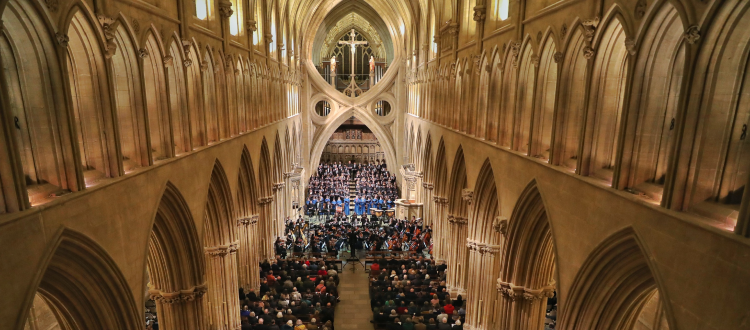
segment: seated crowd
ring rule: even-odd
[[[240,289],[239,296],[242,307],[241,314],[242,330],[333,330],[334,311],[338,298],[337,286],[339,281],[336,264],[329,261],[291,260],[281,260],[261,263],[261,285],[257,293],[252,288],[247,293]]]
[[[378,259],[370,268],[370,288],[371,306],[373,313],[373,321],[379,329],[398,330],[448,330],[462,330],[465,314],[463,297],[459,294],[454,301],[447,291],[445,283],[447,265],[435,265],[434,261],[421,256],[408,259]]]

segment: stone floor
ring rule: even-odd
[[[335,315],[335,323],[334,325],[336,330],[371,330],[375,328],[371,322],[372,316],[370,310],[370,306],[368,286],[368,275],[364,270],[362,265],[358,263],[353,263],[356,271],[352,272],[352,264],[347,264],[344,270],[339,272],[340,282],[338,289],[341,302],[336,306]]]

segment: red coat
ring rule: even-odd
[[[450,315],[448,316],[452,315],[455,308],[452,304],[448,303],[448,304],[444,306],[444,310],[446,314]]]

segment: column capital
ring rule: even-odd
[[[229,254],[232,254],[237,252],[239,245],[238,241],[230,244],[213,247],[205,247],[204,250],[208,255],[215,257],[223,257]]]

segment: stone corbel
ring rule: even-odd
[[[690,44],[692,45],[696,43],[700,38],[701,36],[700,29],[697,25],[693,25],[686,29],[683,36],[686,41]]]
[[[163,57],[163,64],[166,66],[172,66],[173,62],[173,57],[170,55],[168,55]]]
[[[247,20],[246,23],[246,27],[248,31],[252,31],[253,32],[257,31],[257,22],[254,20]]]
[[[594,37],[596,32],[596,29],[600,21],[599,17],[594,17],[593,19],[589,19],[585,20],[581,23],[584,29],[584,35],[586,42],[590,44]]]
[[[637,50],[636,48],[636,44],[634,39],[628,39],[630,38],[626,39],[624,43],[629,54],[632,56],[636,55]]]
[[[553,55],[553,59],[555,62],[556,63],[561,63],[563,60],[563,54],[560,52],[555,52]]]
[[[65,34],[61,33],[56,33],[55,36],[57,41],[59,45],[67,49],[69,41],[69,37]]]
[[[486,18],[486,6],[482,5],[478,5],[473,8],[474,12],[473,20],[479,22],[483,22]]]
[[[182,64],[186,67],[190,67],[192,64],[192,59],[191,61],[189,54],[190,56],[191,45],[190,40],[186,39],[182,39],[182,42],[183,50],[185,54],[185,58]]]
[[[149,56],[150,55],[147,49],[146,48],[142,48],[138,50],[138,54],[140,58],[145,58]]]
[[[585,46],[583,50],[583,55],[587,60],[591,60],[594,56],[595,55],[595,51],[592,47],[588,46]]]
[[[207,285],[206,283],[196,286],[186,290],[181,290],[173,292],[163,292],[159,290],[148,290],[149,298],[159,303],[164,304],[172,304],[193,301],[200,298],[204,296],[207,291]]]
[[[434,188],[434,184],[425,182],[421,185],[423,185],[423,188],[430,190],[433,190]]]
[[[520,52],[521,43],[519,42],[512,42],[510,43],[511,49],[511,55],[513,68],[518,66],[518,60]]]
[[[98,15],[98,20],[102,26],[102,30],[106,41],[105,50],[104,48],[105,58],[108,59],[115,55],[117,49],[117,45],[115,41],[116,20],[102,15]]]
[[[499,216],[494,219],[493,224],[493,229],[504,236],[507,234],[508,221],[507,217]]]
[[[468,206],[472,204],[474,195],[474,191],[469,189],[463,189],[462,192],[462,199],[467,202]]]
[[[203,72],[207,71],[209,66],[208,61],[204,59],[200,64],[200,70]]]
[[[234,12],[232,9],[232,2],[228,0],[221,0],[218,2],[219,8],[219,12],[221,17],[227,19],[232,16]]]

